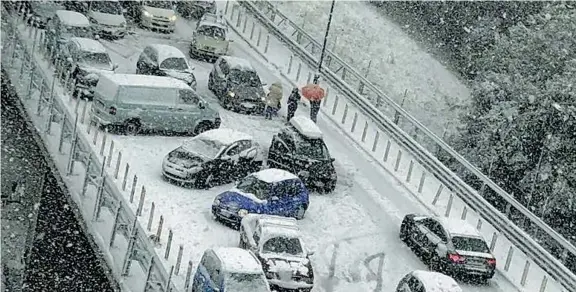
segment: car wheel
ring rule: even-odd
[[[439,272],[442,270],[441,267],[440,260],[438,256],[439,255],[433,255],[429,258],[428,262],[429,268],[431,271]]]
[[[298,220],[302,220],[304,218],[306,210],[305,205],[302,205],[296,210],[295,217]]]
[[[137,120],[130,120],[132,121],[127,121],[124,126],[124,131],[125,135],[136,135],[140,132],[141,126],[140,122]]]
[[[205,121],[203,122],[202,122],[196,126],[193,132],[194,136],[198,135],[214,128],[212,123]]]
[[[214,175],[212,174],[208,174],[204,180],[202,188],[207,189],[209,189],[213,187],[214,185]]]

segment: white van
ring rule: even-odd
[[[126,27],[126,20],[123,14],[124,10],[118,0],[110,0],[106,1],[90,1],[87,16],[94,28],[96,32],[102,36],[107,36],[115,38],[121,38],[125,36],[127,30]]]
[[[94,91],[93,105],[91,111],[91,123],[117,130],[126,134],[134,135],[143,130],[169,132],[190,133],[195,135],[220,126],[220,117],[218,111],[213,109],[193,90],[185,82],[169,77],[164,77],[128,74],[104,74],[100,78]]]

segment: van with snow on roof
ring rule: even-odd
[[[221,56],[228,54],[229,46],[232,41],[228,37],[228,27],[222,15],[207,13],[197,22],[196,31],[193,32],[193,37],[190,45],[190,49],[189,53],[191,58],[202,57],[206,57],[211,59],[215,59]]]
[[[239,248],[229,247],[218,247],[205,250],[193,279],[192,288],[192,292],[212,292],[216,291],[221,292],[270,292],[270,288],[265,277],[260,263],[253,253]]]
[[[107,74],[100,77],[94,92],[94,100],[91,112],[91,122],[130,135],[134,135],[144,130],[154,131],[187,133],[195,135],[220,126],[220,118],[219,113],[208,105],[198,94],[182,81],[173,78],[130,74]]]
[[[186,141],[179,147],[168,153],[165,157],[162,166],[163,176],[170,181],[182,184],[192,184],[196,187],[207,188],[224,183],[230,182],[243,177],[250,173],[257,171],[261,168],[263,159],[260,147],[253,137],[247,134],[227,128],[220,128],[204,132]]]

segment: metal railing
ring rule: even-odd
[[[49,56],[51,52],[43,46],[44,35],[39,30],[30,28],[28,38],[34,39],[31,48],[17,28],[18,23],[17,13],[11,14],[2,6],[2,32],[11,42],[3,42],[2,63],[7,73],[20,82],[13,82],[24,104],[37,103],[28,111],[36,114],[35,120],[39,120],[42,138],[46,141],[53,139],[57,141],[53,155],[57,156],[68,157],[68,161],[63,167],[63,174],[70,179],[75,176],[82,180],[81,191],[72,195],[79,209],[83,211],[84,218],[100,249],[109,255],[104,257],[118,282],[122,284],[122,290],[133,291],[133,286],[142,287],[142,291],[178,291],[171,281],[173,276],[173,268],[168,274],[156,252],[154,245],[138,221],[139,214],[134,214],[113,179],[105,170],[110,168],[114,144],[103,141],[98,145],[100,157],[92,145],[96,146],[96,133],[92,142],[87,135],[80,132],[80,125],[87,123],[86,102],[82,108],[78,102],[74,112],[63,102],[64,98],[55,93],[55,82],[67,83],[71,80],[69,72],[64,71],[61,66],[55,66],[53,70],[54,76],[48,76],[34,58],[34,54],[42,52]],[[137,262],[142,269],[145,279],[133,278],[131,270],[133,260]],[[106,227],[96,228],[97,223]],[[99,159],[105,152],[109,155]],[[86,209],[86,204],[94,204]]]
[[[489,187],[504,198],[511,207],[515,208],[527,218],[547,236],[563,249],[561,257],[564,261],[568,253],[576,254],[576,248],[564,238],[524,207],[509,194],[504,191],[440,139],[409,114],[384,93],[364,78],[356,71],[332,53],[328,52],[329,63],[340,65],[340,72],[345,76],[339,76],[331,66],[326,66],[323,72],[323,78],[349,98],[351,103],[358,108],[376,124],[379,129],[387,133],[401,146],[414,156],[417,161],[441,181],[444,185],[455,193],[473,209],[480,214],[491,224],[496,227],[518,247],[546,271],[568,289],[576,290],[576,277],[559,261],[537,243],[525,232],[512,223],[508,218],[491,205],[475,190],[468,185],[445,166],[433,155],[403,131],[380,110],[381,106],[385,105],[393,110],[395,117],[403,117],[433,141],[437,145],[452,156]],[[270,34],[277,38],[309,66],[317,67],[320,44],[305,32],[278,11],[270,4],[264,1],[240,1],[239,3],[263,25],[268,30]],[[357,91],[372,91],[377,97],[375,106],[363,95]],[[358,86],[349,85],[344,79],[351,74],[357,77]],[[279,26],[294,28],[294,33],[287,34]],[[307,39],[308,45],[302,45],[302,39]]]

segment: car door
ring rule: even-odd
[[[210,275],[208,271],[211,267],[212,266],[210,262],[210,253],[206,252],[203,256],[197,270],[197,272],[195,276],[194,287],[193,287],[195,291],[205,291],[210,288],[209,287],[210,279]]]
[[[178,96],[177,103],[173,109],[173,113],[170,118],[175,127],[179,129],[179,131],[186,132],[192,132],[195,128],[198,123],[202,121],[203,117],[203,112],[200,106],[201,102],[201,98],[196,92],[191,89],[178,89]]]
[[[426,235],[429,231],[425,223],[429,220],[432,220],[429,218],[424,218],[426,219],[416,220],[414,226],[415,227],[412,233],[411,234],[412,240],[418,247],[420,249],[425,252],[424,247],[424,246],[427,241]]]
[[[291,165],[286,163],[284,156],[292,155],[288,147],[278,136],[274,136],[271,145],[268,155],[268,166],[278,168],[290,171],[291,169]]]
[[[239,155],[241,151],[239,143],[235,142],[228,146],[226,150],[222,154],[220,157],[220,162],[218,166],[219,171],[218,175],[220,180],[225,181],[235,180],[234,173],[235,166],[239,159]]]
[[[440,223],[436,220],[432,218],[428,218],[421,221],[421,229],[425,230],[420,238],[420,245],[423,251],[429,254],[433,254],[437,245],[441,240],[443,229]]]
[[[224,94],[228,91],[227,84],[228,76],[230,69],[228,64],[226,60],[222,59],[216,67],[216,74],[217,76],[215,84],[217,90],[220,94]]]
[[[256,158],[258,150],[257,149],[250,140],[241,140],[237,142],[238,146],[239,156],[237,162],[236,160],[233,166],[232,173],[235,179],[237,179],[242,177],[250,172],[254,169],[253,164],[255,158]]]
[[[267,202],[265,205],[268,211],[268,214],[282,216],[291,216],[291,206],[288,194],[287,193],[288,187],[286,183],[287,181],[275,182],[271,190],[268,194],[267,198]]]
[[[410,290],[410,292],[426,292],[424,286],[420,280],[412,275],[410,279],[408,279],[408,286]]]

